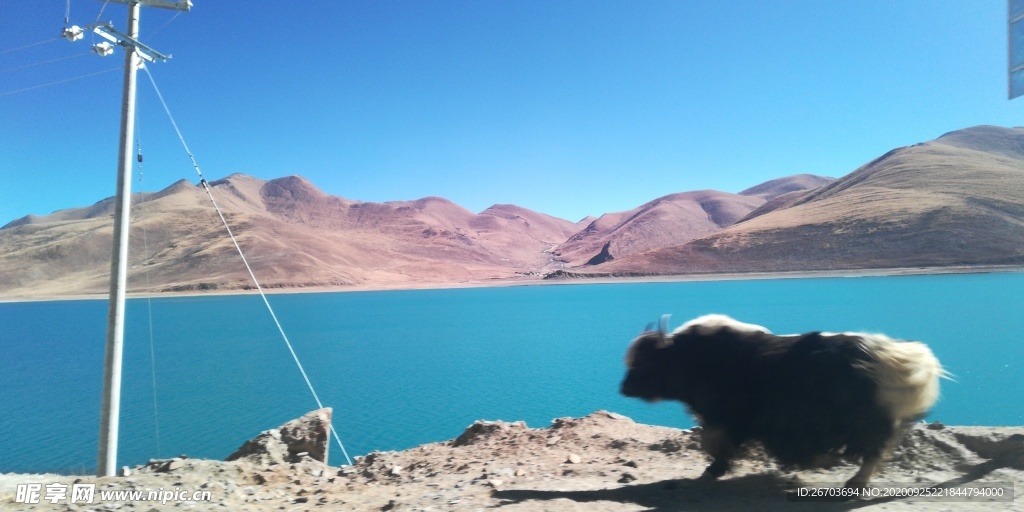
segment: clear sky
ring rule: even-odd
[[[363,201],[409,200],[431,195],[444,196],[477,213],[495,203],[511,203],[571,220],[632,208],[667,193],[708,188],[734,193],[770,179],[802,172],[839,177],[891,149],[935,138],[946,132],[979,124],[1024,125],[1024,99],[1006,100],[1006,6],[1003,0],[771,0],[703,1],[537,0],[347,0],[239,2],[196,0],[190,14],[143,8],[140,39],[173,59],[149,67],[208,180],[239,172],[268,179],[299,173],[329,193]],[[54,38],[64,26],[65,0],[5,0],[0,21],[0,225],[20,216],[91,204],[115,193],[123,53],[103,58],[88,53],[93,36],[74,43]],[[198,180],[145,74],[139,73],[138,119],[145,159],[143,181],[134,190],[159,190],[180,179]],[[125,29],[126,6],[94,0],[71,0],[71,23],[85,26],[99,18]],[[45,87],[33,87],[108,70],[113,71]]]

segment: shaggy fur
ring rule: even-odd
[[[854,333],[815,333],[779,336],[762,327],[736,321],[723,315],[707,315],[687,323],[669,335],[662,331],[644,333],[631,344],[626,357],[628,372],[620,388],[623,395],[651,401],[666,399],[682,401],[705,429],[705,448],[713,460],[704,477],[716,478],[728,471],[730,459],[744,442],[757,440],[784,465],[810,467],[826,455],[837,454],[863,461],[860,471],[846,483],[850,486],[864,486],[876,470],[882,455],[896,442],[905,423],[922,417],[938,398],[938,380],[944,373],[938,361],[924,343],[896,341],[882,335]]]

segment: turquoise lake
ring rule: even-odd
[[[670,312],[672,328],[703,313],[721,313],[783,333],[814,331],[868,331],[927,342],[956,380],[942,382],[942,398],[928,419],[963,425],[1024,425],[1024,274],[993,274],[659,283],[596,284],[436,290],[270,295],[269,299],[324,404],[335,409],[334,423],[351,456],[454,438],[476,419],[524,420],[532,427],[545,427],[556,417],[580,416],[605,408],[642,422],[688,428],[692,423],[678,403],[648,404],[618,396],[617,389],[624,372],[622,357],[630,341],[649,323]],[[119,465],[137,465],[151,458],[178,456],[224,458],[251,437],[317,407],[259,296],[243,295],[129,300],[125,344]],[[106,300],[0,303],[0,472],[92,472],[95,467],[105,333]],[[150,335],[151,317],[159,432],[156,428]],[[339,449],[333,446],[331,464],[344,463]]]

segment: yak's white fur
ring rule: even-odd
[[[772,332],[762,326],[741,322],[723,314],[708,314],[689,321],[684,324],[674,331],[673,334],[689,332],[700,334],[708,333],[722,327],[726,327],[737,331],[746,332],[762,332],[768,334]]]
[[[876,401],[891,412],[898,423],[918,417],[928,412],[939,397],[939,378],[950,379],[950,374],[942,368],[941,364],[927,345],[922,342],[895,340],[883,334],[855,332],[834,333],[822,332],[822,336],[847,336],[859,338],[864,351],[871,357],[871,361],[859,366],[872,377],[878,386]]]
[[[898,341],[881,334],[849,333],[859,337],[866,352],[872,360],[862,366],[877,384],[877,402],[888,409],[897,421],[914,419],[928,412],[939,397],[939,378],[948,376],[928,346],[921,342],[909,341]]]
[[[766,328],[758,325],[740,322],[728,316],[720,314],[708,314],[696,318],[685,323],[670,334],[666,335],[670,337],[678,334],[688,332],[695,334],[707,334],[719,328],[726,327],[737,331],[746,332],[762,332],[768,334],[772,333]],[[631,369],[635,361],[636,341],[626,351],[625,362],[627,367]],[[667,315],[662,319],[667,320]]]

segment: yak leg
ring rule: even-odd
[[[893,425],[892,431],[894,434],[874,448],[867,451],[863,457],[863,461],[861,467],[856,474],[847,481],[845,485],[846,488],[864,488],[873,475],[879,471],[883,456],[889,456],[902,437],[902,434],[909,424],[902,421],[896,421]]]
[[[705,427],[702,436],[702,446],[705,452],[709,454],[713,460],[702,475],[700,479],[711,480],[716,479],[726,473],[730,468],[730,462],[735,453],[737,448],[732,441],[725,430],[715,427]]]
[[[861,467],[856,474],[845,483],[845,488],[865,488],[870,478],[877,472],[882,457],[878,454],[869,456],[865,456],[862,463]]]

